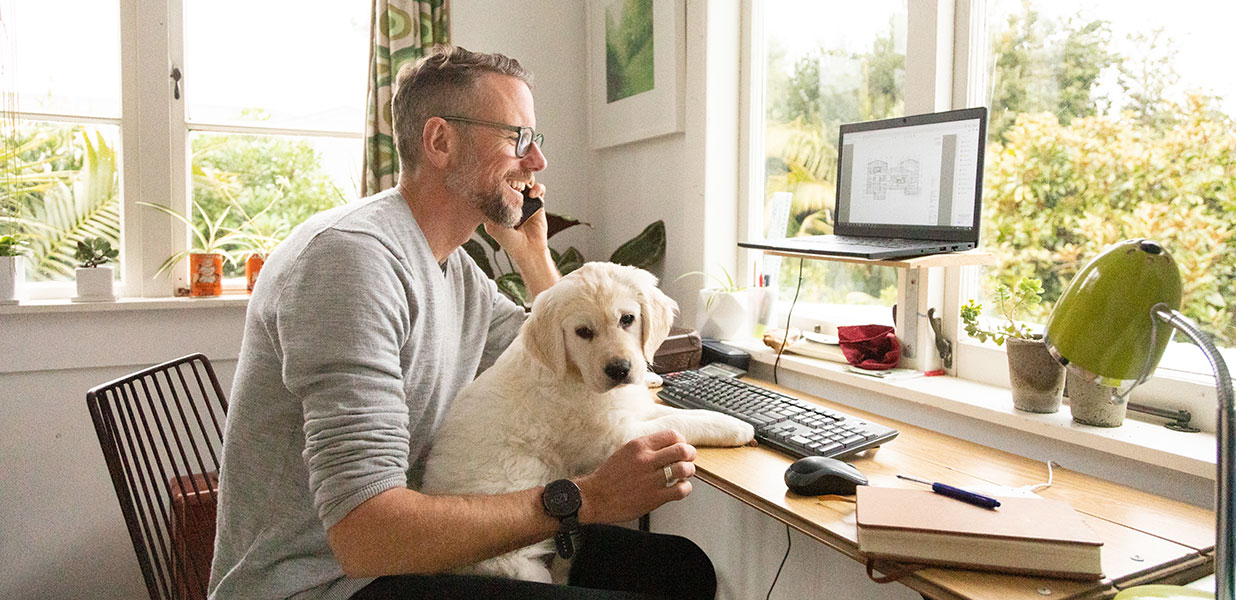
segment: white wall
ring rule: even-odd
[[[0,315],[0,483],[0,596],[2,600],[103,598],[108,599],[135,599],[147,597],[138,566],[85,402],[86,390],[149,365],[203,351],[212,361],[225,393],[230,389],[243,326],[243,305],[180,309],[82,311]]]

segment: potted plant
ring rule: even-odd
[[[521,276],[495,239],[487,234],[483,225],[477,228],[474,238],[467,241],[463,246],[465,250],[483,272],[493,280],[500,291],[520,306],[529,307],[531,303]],[[623,244],[610,255],[609,262],[649,269],[664,257],[666,246],[666,235],[664,221],[658,220],[647,226],[640,234]],[[564,276],[583,265],[586,260],[575,247],[569,247],[562,253],[551,247],[551,255],[560,273]],[[551,238],[558,233],[578,225],[592,227],[591,224],[558,214],[547,213],[547,238]]]
[[[224,222],[231,210],[230,206],[224,208],[217,218],[211,219],[204,209],[197,201],[192,201],[193,209],[201,214],[204,224],[202,228],[196,227],[192,220],[175,210],[165,206],[143,202],[136,203],[162,212],[184,223],[194,235],[193,249],[180,251],[167,258],[156,271],[156,275],[166,272],[170,274],[173,267],[182,259],[188,256],[190,272],[190,296],[216,296],[222,293],[223,264],[225,260],[232,262],[227,246],[238,241],[240,234],[224,227]]]
[[[980,341],[991,340],[998,345],[1005,344],[1014,407],[1019,410],[1037,413],[1053,413],[1059,411],[1065,379],[1065,368],[1051,356],[1041,336],[1016,319],[1023,310],[1040,304],[1043,291],[1040,280],[1033,278],[1021,278],[1014,290],[1001,283],[995,291],[996,303],[1005,320],[995,328],[987,329],[980,325],[981,305],[972,299],[960,310],[966,333]]]
[[[749,290],[738,285],[725,268],[721,267],[723,277],[699,272],[686,273],[682,277],[698,274],[711,279],[716,284],[699,290],[699,301],[703,308],[697,315],[697,329],[702,337],[720,339],[733,339],[749,335],[752,330]]]
[[[116,299],[114,291],[114,269],[105,264],[118,258],[119,250],[113,248],[107,239],[96,237],[77,241],[75,255],[78,265],[75,274],[77,294],[71,301],[78,302],[113,301]]]
[[[0,235],[0,304],[16,304],[18,300],[18,293],[20,285],[24,277],[24,265],[22,260],[24,253],[24,236],[18,233]]]

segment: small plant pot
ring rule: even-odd
[[[246,285],[248,293],[252,293],[259,273],[264,264],[264,257],[257,254],[254,254],[249,256],[245,263]]]
[[[1101,427],[1118,427],[1122,425],[1127,409],[1127,401],[1117,396],[1115,388],[1105,386],[1081,376],[1070,373],[1067,378],[1066,389],[1071,413],[1074,421],[1083,424]]]
[[[117,300],[114,290],[114,269],[110,265],[90,268],[77,268],[75,274],[77,295],[70,300],[74,302],[108,302]]]
[[[1055,413],[1060,409],[1065,381],[1065,369],[1050,355],[1044,342],[1040,339],[1029,340],[1017,338],[1009,338],[1005,341],[1009,368],[1010,385],[1014,407],[1018,410],[1035,413]]]
[[[749,308],[749,297],[746,290],[728,292],[717,289],[702,289],[699,294],[697,329],[702,337],[721,339],[733,339],[751,336],[751,312]]]
[[[200,297],[222,295],[222,268],[223,256],[219,254],[203,254],[195,253],[190,255],[190,296]]]
[[[24,263],[22,256],[0,256],[0,304],[17,304],[24,278]]]

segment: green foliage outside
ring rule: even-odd
[[[115,150],[101,130],[92,131],[83,126],[10,121],[0,134],[0,142],[3,146],[0,198],[4,218],[0,224],[0,233],[17,236],[27,247],[27,281],[67,280],[72,278],[76,265],[77,242],[92,238],[100,238],[113,245],[119,245],[119,181]]]
[[[1198,90],[1175,102],[1168,97],[1179,81],[1171,41],[1161,30],[1132,35],[1138,55],[1125,56],[1113,51],[1111,23],[1078,15],[1064,19],[1044,18],[1025,3],[1003,23],[994,23],[989,134],[984,181],[983,246],[997,256],[997,266],[988,269],[984,287],[990,299],[1000,283],[1013,290],[1023,277],[1042,281],[1042,302],[1025,310],[1026,321],[1043,323],[1066,285],[1081,267],[1108,245],[1128,238],[1145,237],[1160,241],[1180,265],[1184,283],[1184,312],[1224,346],[1236,346],[1236,327],[1230,307],[1236,300],[1236,254],[1230,247],[1236,223],[1236,122],[1221,111],[1215,99]],[[849,55],[821,48],[797,61],[788,77],[783,74],[784,52],[770,51],[768,84],[766,199],[781,190],[795,193],[787,235],[831,233],[838,123],[901,115],[904,58],[892,50],[893,27],[864,53]],[[806,261],[803,297],[827,302],[872,303],[897,285],[893,269],[855,268],[824,261]],[[781,282],[796,282],[797,261],[783,261]],[[1113,73],[1119,89],[1113,99],[1098,83]],[[849,87],[836,75],[856,68],[861,76]]]
[[[77,243],[97,237],[117,249],[120,245],[119,176],[115,146],[103,132],[79,125],[15,122],[1,133],[3,170],[0,177],[0,235],[12,236],[26,247],[28,281],[70,280],[77,265]],[[232,233],[223,249],[241,259],[226,264],[225,275],[243,275],[243,253],[267,253],[295,226],[314,213],[345,202],[343,192],[336,187],[323,167],[321,155],[308,141],[280,136],[203,134],[192,139],[195,247],[199,245],[200,232]]]
[[[787,69],[788,56],[771,41],[768,62],[765,145],[766,197],[770,202],[775,192],[792,192],[793,196],[786,236],[832,234],[837,160],[836,142],[841,124],[904,115],[904,55],[895,48],[895,26],[891,19],[887,30],[874,38],[869,51],[856,53],[820,47],[799,58]],[[848,265],[826,261],[806,261],[802,266],[802,291],[799,299],[818,302],[891,306],[895,302],[898,276],[894,268]],[[781,261],[781,295],[793,295],[799,272],[798,261]],[[853,77],[838,77],[837,72],[852,73]]]

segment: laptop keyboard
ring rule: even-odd
[[[881,248],[917,248],[932,243],[922,240],[913,240],[898,238],[873,238],[842,236],[832,236],[830,243],[842,244],[854,246]]]
[[[872,423],[736,379],[720,377],[694,371],[682,371],[663,375],[664,387],[657,394],[665,403],[679,408],[712,410],[733,416],[754,426],[757,440],[761,443],[797,458],[807,456],[843,457],[879,445],[898,436],[897,430]]]

